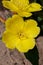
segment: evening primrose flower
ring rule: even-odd
[[[36,25],[38,25],[36,21],[32,19],[26,20],[24,22],[23,18],[22,18],[18,15],[13,15],[12,17],[7,19],[5,23],[6,29],[3,34],[2,36],[2,40],[5,44],[7,48],[11,49],[15,49],[15,48],[19,50],[21,52],[27,52],[29,50],[34,48],[36,41],[35,43],[35,39],[38,35],[40,31],[40,28]]]
[[[3,0],[2,2],[4,7],[5,7],[9,9],[13,12],[15,12],[21,16],[24,17],[29,17],[33,14],[30,12],[40,11],[41,9],[41,5],[37,3],[33,2],[35,3],[29,3],[29,0],[14,0],[6,1],[8,0]]]

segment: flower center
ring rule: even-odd
[[[23,32],[20,32],[16,35],[20,38],[18,39],[24,39],[28,38]]]
[[[25,37],[23,33],[21,33],[23,32],[19,33],[19,38],[22,39]]]

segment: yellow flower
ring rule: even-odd
[[[3,0],[2,2],[4,7],[8,8],[9,9],[13,12],[15,12],[21,16],[24,17],[29,17],[33,14],[30,12],[40,11],[41,9],[41,5],[37,3],[35,3],[35,2],[30,4],[29,1],[30,0],[15,0],[5,1]]]
[[[29,50],[34,48],[36,42],[35,41],[35,37],[37,37],[40,31],[40,28],[36,25],[38,25],[36,21],[32,19],[26,20],[24,22],[23,18],[22,18],[18,15],[14,15],[5,22],[6,30],[3,34],[2,39],[2,40],[5,44],[7,48],[12,49],[16,48],[21,52],[27,52]]]

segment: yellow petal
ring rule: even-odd
[[[16,32],[18,31],[19,33],[19,29],[20,31],[23,27],[24,23],[23,18],[18,15],[13,15],[12,18],[7,19],[6,23],[5,21],[6,29],[9,30],[11,32],[17,33]]]
[[[28,7],[27,11],[29,12],[33,12],[42,10],[41,7],[41,5],[37,3],[31,3]]]
[[[20,41],[17,45],[16,43],[16,48],[21,52],[27,52],[29,50],[34,48],[35,44],[35,40],[33,39],[23,39],[25,40],[20,40]]]
[[[3,33],[2,40],[5,44],[7,48],[12,49],[16,48],[15,47],[15,43],[18,42],[17,39],[18,41],[17,37],[7,31],[6,31]]]
[[[29,19],[31,20],[27,20],[27,22],[24,22],[28,24],[25,24],[24,31],[25,34],[29,37],[30,37],[34,38],[38,36],[40,32],[40,28],[37,26],[37,22],[35,20]]]
[[[29,33],[29,37],[34,37],[34,38],[38,36],[40,32],[40,28],[39,27],[35,27],[32,29],[31,27],[30,30],[27,32]]]
[[[18,9],[12,2],[8,1],[2,1],[4,7],[11,10],[11,11],[16,12],[18,11]]]
[[[28,17],[32,16],[32,13],[25,12],[21,11],[23,12],[18,12],[19,15],[23,17]]]
[[[28,26],[37,26],[38,25],[37,21],[36,21],[33,19],[29,19],[24,21],[27,23],[24,23]]]
[[[27,0],[11,0],[12,4],[13,2],[14,4],[15,5],[20,9],[26,8],[29,3],[29,1]]]

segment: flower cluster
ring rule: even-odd
[[[22,17],[29,17],[33,14],[30,12],[39,11],[41,10],[41,5],[37,3],[32,3],[30,4],[28,0],[12,0],[8,1],[4,0],[2,2],[4,7],[5,7],[12,11],[12,12],[16,12],[16,14],[15,14],[11,17],[7,19],[5,23],[6,29],[3,34],[2,36],[2,40],[5,44],[7,48],[12,49],[16,48],[17,49],[21,52],[27,52],[29,50],[34,48],[36,42],[35,41],[36,36],[37,37],[40,32],[40,28],[38,27],[38,23],[34,20],[33,19],[29,19],[24,21]]]

